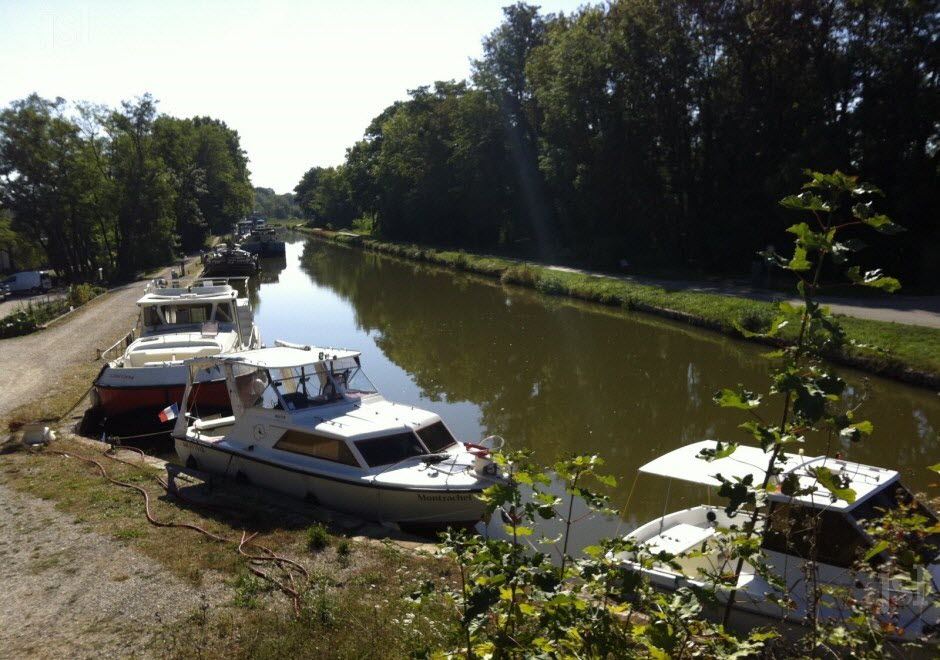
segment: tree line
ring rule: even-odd
[[[529,256],[612,267],[619,263],[676,266],[714,272],[747,272],[756,251],[785,242],[788,223],[774,201],[801,184],[806,168],[850,171],[878,184],[886,193],[884,209],[909,230],[889,247],[873,239],[879,263],[909,282],[928,286],[940,280],[940,60],[937,48],[940,18],[936,3],[895,0],[728,0],[705,3],[689,0],[616,0],[568,14],[541,14],[536,6],[521,3],[504,8],[504,21],[483,40],[483,52],[467,81],[439,82],[410,91],[410,99],[392,104],[374,119],[339,167],[309,169],[295,189],[301,209],[315,223],[343,227],[365,216],[385,238],[475,248],[504,249]]]
[[[208,117],[182,119],[158,113],[157,102],[148,94],[115,108],[86,103],[70,104],[60,97],[50,101],[35,94],[12,103],[0,113],[0,200],[5,214],[0,217],[0,248],[12,252],[17,263],[42,261],[71,282],[96,279],[100,268],[107,278],[125,280],[146,269],[169,262],[180,252],[203,248],[210,232],[223,233],[252,209],[253,197],[246,157],[237,132],[219,120]]]
[[[267,219],[278,219],[283,220],[300,217],[301,212],[296,202],[294,193],[290,192],[278,195],[272,188],[254,187],[254,202],[253,213]]]

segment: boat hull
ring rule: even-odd
[[[703,505],[668,514],[636,529],[625,537],[647,548],[651,558],[662,550],[671,555],[690,554],[674,557],[672,561],[682,568],[681,572],[666,563],[642,564],[629,554],[620,555],[624,568],[644,576],[656,590],[672,593],[682,588],[708,588],[713,585],[711,574],[732,574],[737,561],[715,550],[714,540],[722,535],[717,530],[739,524],[740,520],[728,518],[721,507]],[[738,580],[731,607],[730,625],[736,630],[745,631],[756,626],[788,626],[794,636],[804,631],[809,610],[806,594],[807,588],[802,562],[777,552],[765,551],[768,566],[780,573],[789,590],[788,594],[780,593],[745,563]],[[888,636],[894,640],[916,640],[926,628],[937,625],[939,612],[926,601],[918,601],[917,594],[902,589],[890,593],[884,592],[898,606],[897,621],[890,621],[902,634]],[[858,600],[864,597],[865,575],[820,563],[817,567],[819,584],[845,591]],[[839,621],[848,620],[853,614],[852,609],[831,597],[820,602],[818,613],[819,618]],[[707,612],[719,620],[732,594],[727,588],[719,587],[714,592],[717,603]],[[789,607],[781,605],[788,597],[792,600]],[[701,530],[701,534],[690,533],[696,529]],[[691,543],[678,542],[683,537]]]
[[[96,407],[99,413],[106,417],[114,417],[131,413],[143,413],[162,410],[174,403],[181,404],[188,372],[185,366],[122,368],[105,365],[94,383]],[[199,405],[223,410],[231,407],[224,376],[220,373],[201,379],[194,390],[194,402]]]
[[[196,468],[281,492],[321,506],[369,520],[396,523],[405,528],[430,530],[448,527],[467,527],[476,524],[483,516],[484,506],[477,496],[483,489],[413,489],[374,484],[360,479],[344,479],[336,476],[315,473],[218,446],[218,444],[177,438],[175,444],[176,451],[182,462]]]

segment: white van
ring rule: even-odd
[[[10,276],[2,282],[9,287],[11,294],[22,293],[32,293],[45,292],[51,289],[52,285],[51,277],[44,271],[24,271]]]

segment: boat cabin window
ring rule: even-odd
[[[195,303],[186,305],[159,305],[142,307],[143,325],[151,327],[165,325],[178,325],[197,324],[212,320],[232,323],[234,317],[231,311],[230,303],[220,304],[217,318],[213,320],[213,305],[209,303]],[[227,311],[222,311],[223,306]]]
[[[455,440],[443,423],[439,421],[427,427],[418,430],[417,434],[430,452],[435,453],[443,451],[448,448],[457,444]]]
[[[231,303],[221,303],[216,306],[215,318],[214,320],[220,323],[233,323],[235,318],[232,309]]]
[[[851,566],[866,553],[870,546],[870,542],[848,517],[836,511],[809,507],[794,503],[773,503],[764,532],[762,545],[763,549],[792,555],[807,559],[811,558],[814,544],[818,562],[846,568]]]
[[[204,304],[182,305],[164,306],[162,309],[163,315],[168,324],[181,324],[202,323],[211,319],[212,305],[208,303]]]
[[[350,449],[344,441],[337,439],[296,431],[287,431],[275,444],[273,448],[297,454],[300,454],[356,467],[361,467]]]
[[[368,466],[373,467],[393,464],[408,458],[426,454],[426,451],[414,433],[410,431],[406,431],[392,435],[369,439],[356,441],[356,446]]]

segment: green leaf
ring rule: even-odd
[[[760,404],[761,396],[747,390],[743,389],[743,386],[739,385],[739,391],[735,391],[727,388],[719,391],[714,395],[713,400],[722,407],[727,407],[748,410],[755,408]]]
[[[853,283],[864,286],[881,289],[890,292],[895,292],[901,288],[900,282],[896,278],[884,276],[881,269],[870,270],[861,275],[859,266],[854,266],[846,271],[846,275]]]
[[[788,228],[786,231],[797,236],[797,244],[808,250],[828,249],[831,241],[827,240],[827,236],[819,232],[814,232],[807,223],[799,223]]]
[[[870,217],[862,218],[861,221],[865,224],[873,228],[877,231],[884,234],[893,235],[906,231],[904,227],[893,222],[885,214],[878,214]]]
[[[940,473],[940,463],[938,463],[927,467],[927,470],[928,469],[935,472]]]
[[[886,541],[880,541],[876,544],[875,544],[865,556],[863,561],[868,561],[889,548],[890,544]]]
[[[801,247],[797,247],[794,252],[794,255],[788,265],[789,270],[796,272],[803,272],[808,270],[812,267],[812,263],[807,258],[807,252],[805,248]]]
[[[755,439],[759,442],[761,448],[765,451],[780,439],[780,433],[778,429],[765,426],[756,422],[747,422],[740,425],[739,427],[751,433]]]
[[[615,477],[611,475],[594,475],[595,479],[600,483],[604,485],[612,488],[616,487],[617,482]]]
[[[828,212],[830,209],[829,205],[820,197],[814,193],[804,192],[797,195],[788,196],[779,201],[780,205],[791,210],[812,211],[823,211]]]
[[[697,456],[697,458],[705,460],[709,462],[732,455],[739,446],[735,443],[730,443],[724,444],[717,440],[715,448],[703,448]]]
[[[853,503],[856,498],[856,494],[854,490],[848,487],[849,480],[845,477],[841,477],[825,467],[816,467],[809,470],[814,476],[819,484],[828,490],[834,500],[839,499],[846,501],[848,503]]]

